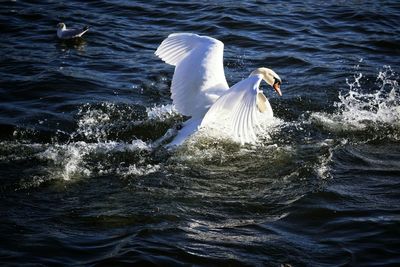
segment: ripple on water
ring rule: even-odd
[[[210,2],[142,1],[46,2],[4,1],[0,10],[2,30],[0,97],[0,210],[1,264],[6,265],[218,265],[279,265],[283,264],[312,266],[331,265],[396,265],[400,260],[398,235],[399,213],[399,110],[398,65],[399,7],[396,1],[374,2],[270,2],[225,0]],[[214,138],[201,132],[176,151],[166,150],[161,146],[172,137],[164,134],[184,121],[171,104],[169,88],[174,67],[162,63],[154,54],[157,45],[172,32],[193,32],[218,38],[225,42],[224,61],[228,83],[232,85],[245,77],[258,66],[272,67],[281,77],[283,97],[279,98],[263,85],[278,120],[274,125],[265,124],[258,144],[241,146],[221,136]],[[60,20],[71,26],[90,25],[90,30],[84,39],[69,42],[57,40],[54,29]]]

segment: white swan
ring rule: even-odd
[[[154,53],[165,62],[175,66],[171,87],[172,99],[177,111],[184,115],[191,117],[183,126],[174,139],[168,146],[178,146],[201,127],[223,127],[222,131],[228,134],[232,139],[241,143],[254,143],[257,139],[255,129],[259,124],[260,115],[265,118],[273,118],[273,112],[268,100],[259,88],[259,83],[263,80],[273,87],[278,94],[282,95],[280,89],[281,79],[275,72],[267,68],[259,68],[252,72],[249,77],[229,88],[225,77],[223,65],[223,52],[224,44],[220,41],[210,37],[187,33],[176,33],[168,36]]]
[[[58,38],[63,39],[71,39],[75,38],[80,37],[90,29],[88,28],[90,27],[86,26],[81,29],[67,29],[65,24],[63,23],[58,23],[57,28],[57,34]]]

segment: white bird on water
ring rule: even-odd
[[[63,23],[58,23],[57,28],[57,34],[58,38],[66,40],[67,39],[71,39],[75,38],[80,37],[90,29],[88,28],[90,27],[86,26],[81,29],[67,29],[65,24]]]
[[[216,128],[220,127],[223,132],[228,134],[232,139],[242,144],[247,143],[253,143],[257,140],[256,129],[260,123],[260,118],[272,119],[273,112],[268,100],[259,88],[260,82],[263,80],[272,87],[281,96],[280,86],[282,82],[280,78],[273,70],[266,68],[259,68],[253,71],[250,76],[229,88],[225,77],[223,65],[223,54],[224,44],[220,41],[211,37],[188,33],[176,33],[168,36],[154,53],[165,62],[175,67],[171,87],[173,104],[178,112],[191,118],[184,123],[182,128],[174,139],[168,146],[180,146],[186,139],[200,128],[207,127]]]

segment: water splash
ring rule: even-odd
[[[142,106],[110,103],[105,102],[94,104],[86,104],[80,107],[77,114],[77,129],[69,134],[69,140],[65,143],[54,140],[49,143],[42,144],[31,141],[25,141],[25,132],[29,133],[29,129],[25,130],[21,129],[15,135],[16,139],[11,142],[3,142],[4,153],[0,151],[0,162],[7,162],[18,160],[29,160],[38,162],[37,166],[32,166],[29,180],[22,177],[20,189],[38,186],[43,183],[50,180],[67,181],[75,181],[80,179],[102,175],[108,175],[125,178],[141,176],[161,170],[160,164],[153,164],[151,154],[154,150],[151,142],[146,142],[135,137],[132,133],[135,129],[149,125],[149,129],[160,126],[165,120],[175,119],[177,114],[173,106],[156,106],[147,109]],[[25,151],[22,156],[20,151]]]
[[[136,140],[129,144],[116,142],[98,143],[88,143],[81,141],[63,145],[57,144],[50,145],[47,149],[37,154],[38,158],[47,161],[49,166],[48,170],[51,177],[60,177],[66,181],[76,178],[88,177],[95,174],[100,175],[114,173],[118,174],[122,172],[111,162],[111,164],[106,161],[108,161],[107,156],[111,155],[116,156],[119,154],[123,154],[127,157],[132,154],[150,150],[149,146],[144,142],[140,140]],[[94,164],[93,163],[93,158],[102,159]]]
[[[339,93],[339,101],[334,104],[337,109],[336,113],[330,114],[323,112],[312,113],[310,117],[311,121],[321,125],[329,131],[338,133],[343,132],[360,132],[368,130],[372,130],[376,135],[385,132],[390,137],[398,140],[397,130],[400,126],[400,91],[397,74],[392,70],[390,66],[384,66],[382,71],[378,73],[375,83],[376,89],[368,88],[363,87],[362,83],[364,76],[362,73],[356,73],[352,80],[346,79],[346,82],[349,87],[349,91],[345,93]],[[388,134],[387,129],[390,133]]]
[[[116,170],[116,173],[120,175],[124,178],[140,176],[144,176],[158,171],[161,169],[161,165],[157,164],[154,165],[148,164],[144,166],[140,166],[136,164],[132,164],[134,165],[130,165],[127,167],[121,167]]]
[[[83,165],[83,160],[86,155],[88,155],[91,150],[90,146],[83,142],[78,142],[71,145],[57,145],[51,146],[44,151],[38,154],[38,158],[49,161],[51,161],[53,165],[52,176],[58,176],[65,180],[70,180],[74,176],[88,176],[92,173],[88,168]]]
[[[175,118],[181,116],[176,110],[174,106],[174,105],[169,104],[171,105],[154,105],[156,106],[146,108],[148,119],[153,120],[162,121]]]
[[[74,135],[82,135],[88,138],[94,138],[98,140],[106,139],[107,135],[105,128],[106,125],[110,122],[110,118],[109,114],[101,109],[91,109],[90,107],[86,110],[80,108],[78,115],[81,116],[78,122],[78,128]]]
[[[139,124],[146,119],[145,107],[137,105],[119,104],[104,102],[105,103],[93,104],[86,104],[81,107],[77,115],[78,119],[77,123],[78,129],[71,135],[71,139],[82,138],[86,140],[101,142],[112,140],[121,133],[121,128],[124,131],[129,131],[134,125]]]

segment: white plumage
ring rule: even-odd
[[[77,38],[82,36],[84,34],[90,29],[88,28],[90,27],[86,26],[80,29],[67,29],[65,24],[64,23],[60,23],[56,26],[58,26],[57,33],[57,37],[60,39],[64,39],[64,40]]]
[[[262,115],[272,119],[273,113],[269,102],[265,99],[266,110],[262,113],[259,110],[257,106],[257,94],[262,94],[262,91],[258,88],[262,79],[261,75],[254,75],[237,83],[229,90],[225,93],[214,103],[206,114],[201,123],[201,127],[209,127],[214,128],[220,126],[225,127],[225,131],[229,131],[234,140],[244,143],[254,143],[257,139],[255,128],[259,125],[259,116]]]
[[[168,38],[164,40],[156,51],[155,54],[167,63],[175,66],[175,70],[171,86],[172,98],[177,111],[184,115],[196,117],[203,116],[208,109],[218,98],[221,93],[229,89],[229,87],[226,81],[223,66],[223,43],[213,38],[191,34],[171,34]]]
[[[187,137],[197,131],[199,127],[219,129],[225,132],[233,139],[241,143],[254,143],[257,139],[255,128],[259,125],[259,117],[273,118],[272,109],[267,99],[259,88],[260,80],[264,80],[269,84],[281,95],[279,87],[281,80],[277,74],[268,68],[260,68],[252,72],[250,76],[229,88],[225,77],[223,65],[223,54],[224,44],[220,41],[210,37],[187,33],[170,34],[156,50],[155,54],[167,63],[176,66],[172,81],[171,88],[172,99],[177,111],[184,115],[193,117],[184,123],[183,127],[169,146],[179,145],[185,141]]]

